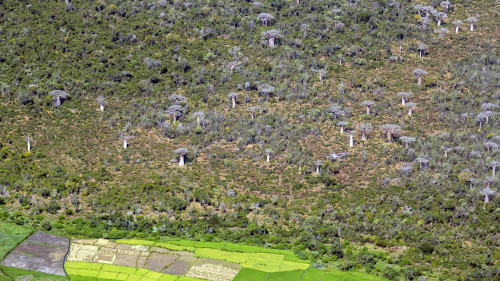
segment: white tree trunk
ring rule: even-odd
[[[235,97],[230,98],[232,99],[232,108],[235,108],[236,104],[236,100]]]
[[[456,34],[460,33],[459,32],[459,26],[457,24],[456,29]]]
[[[271,162],[270,161],[270,155],[268,152],[267,157],[267,163]]]
[[[175,126],[177,119],[175,113],[174,115],[173,113],[173,123]]]
[[[345,133],[344,132],[344,127],[342,126],[341,125],[340,130],[341,134]]]
[[[438,27],[440,27],[441,23],[441,19],[438,19]]]
[[[485,204],[489,204],[489,196],[487,193],[485,196],[484,202]]]
[[[59,97],[57,97],[56,102],[56,107],[59,107],[61,104],[61,98]]]
[[[362,132],[362,140],[365,141],[367,140],[366,133],[364,132]]]
[[[495,177],[496,170],[496,166],[493,166],[492,169],[492,177]]]
[[[387,132],[387,137],[389,141],[390,143],[391,141],[391,133],[389,132]]]
[[[370,115],[370,108],[368,105],[366,108],[366,114],[369,115]]]
[[[183,154],[180,154],[179,166],[184,166],[185,165],[184,156]]]
[[[318,165],[317,167],[316,172],[318,175],[320,173],[320,169]]]
[[[27,146],[28,151],[31,151],[31,148],[30,141],[28,141]]]
[[[475,23],[471,22],[470,29],[470,31],[473,31],[474,29],[474,24]]]
[[[350,135],[350,144],[349,142],[350,147],[353,147],[353,137],[354,136]]]
[[[406,102],[404,97],[402,97],[402,105],[405,106]]]
[[[100,109],[103,113],[104,110],[104,107],[101,103],[100,108]]]
[[[201,117],[197,116],[197,122],[198,128],[200,126],[201,122],[200,118]]]
[[[408,115],[411,116],[412,114],[412,107],[409,107]]]
[[[269,40],[269,46],[270,48],[274,48],[275,38],[274,37],[270,37]]]
[[[418,87],[421,87],[422,83],[422,77],[420,76],[418,76]]]
[[[127,149],[128,146],[126,138],[124,141],[123,148],[126,149]]]
[[[422,58],[422,54],[423,52],[424,51],[420,50],[420,54],[419,57]]]

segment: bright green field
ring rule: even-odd
[[[14,224],[6,223],[0,223],[0,260],[2,260],[5,256],[25,239],[33,232],[32,229]]]
[[[112,280],[135,281],[199,281],[200,279],[176,276],[174,275],[160,273],[145,269],[96,263],[76,262],[65,262],[65,269],[67,273],[72,281],[103,281]]]

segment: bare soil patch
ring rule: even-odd
[[[15,249],[2,261],[1,265],[30,270],[63,276],[66,276],[63,265],[64,259],[69,247],[69,239],[52,235],[39,231],[30,236]]]

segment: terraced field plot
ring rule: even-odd
[[[68,274],[73,274],[95,278],[100,277],[94,273],[85,271],[83,263],[88,264],[94,263],[118,266],[118,268],[129,267],[144,269],[153,272],[148,274],[149,278],[154,275],[160,278],[167,278],[162,275],[155,275],[154,273],[160,273],[176,276],[183,276],[216,281],[231,281],[237,274],[241,266],[236,263],[197,257],[191,252],[187,251],[173,251],[160,247],[148,245],[136,245],[120,244],[103,239],[95,240],[72,240],[70,251],[67,258],[70,265],[74,262],[80,262],[82,268],[77,268]],[[124,278],[124,275],[117,275],[113,278]],[[109,270],[109,267],[99,267],[99,270],[104,269]],[[114,280],[123,280],[121,279],[107,278]],[[113,274],[103,274],[107,276]]]
[[[1,265],[11,267],[35,271],[62,276],[66,276],[64,269],[64,258],[69,246],[69,239],[52,235],[38,231],[24,241],[10,253],[7,256],[1,263]]]

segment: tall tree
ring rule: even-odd
[[[459,26],[463,24],[463,22],[459,20],[455,20],[454,22],[453,20],[453,24],[457,27],[456,28],[455,30],[457,35],[459,32]]]
[[[30,151],[31,151],[31,141],[33,141],[33,138],[30,136],[29,136],[25,138],[25,140],[27,143],[27,150]]]
[[[420,68],[418,68],[413,71],[413,73],[416,77],[417,75],[418,81],[418,86],[421,87],[422,83],[422,77],[423,75],[427,75],[428,73],[428,72]]]

